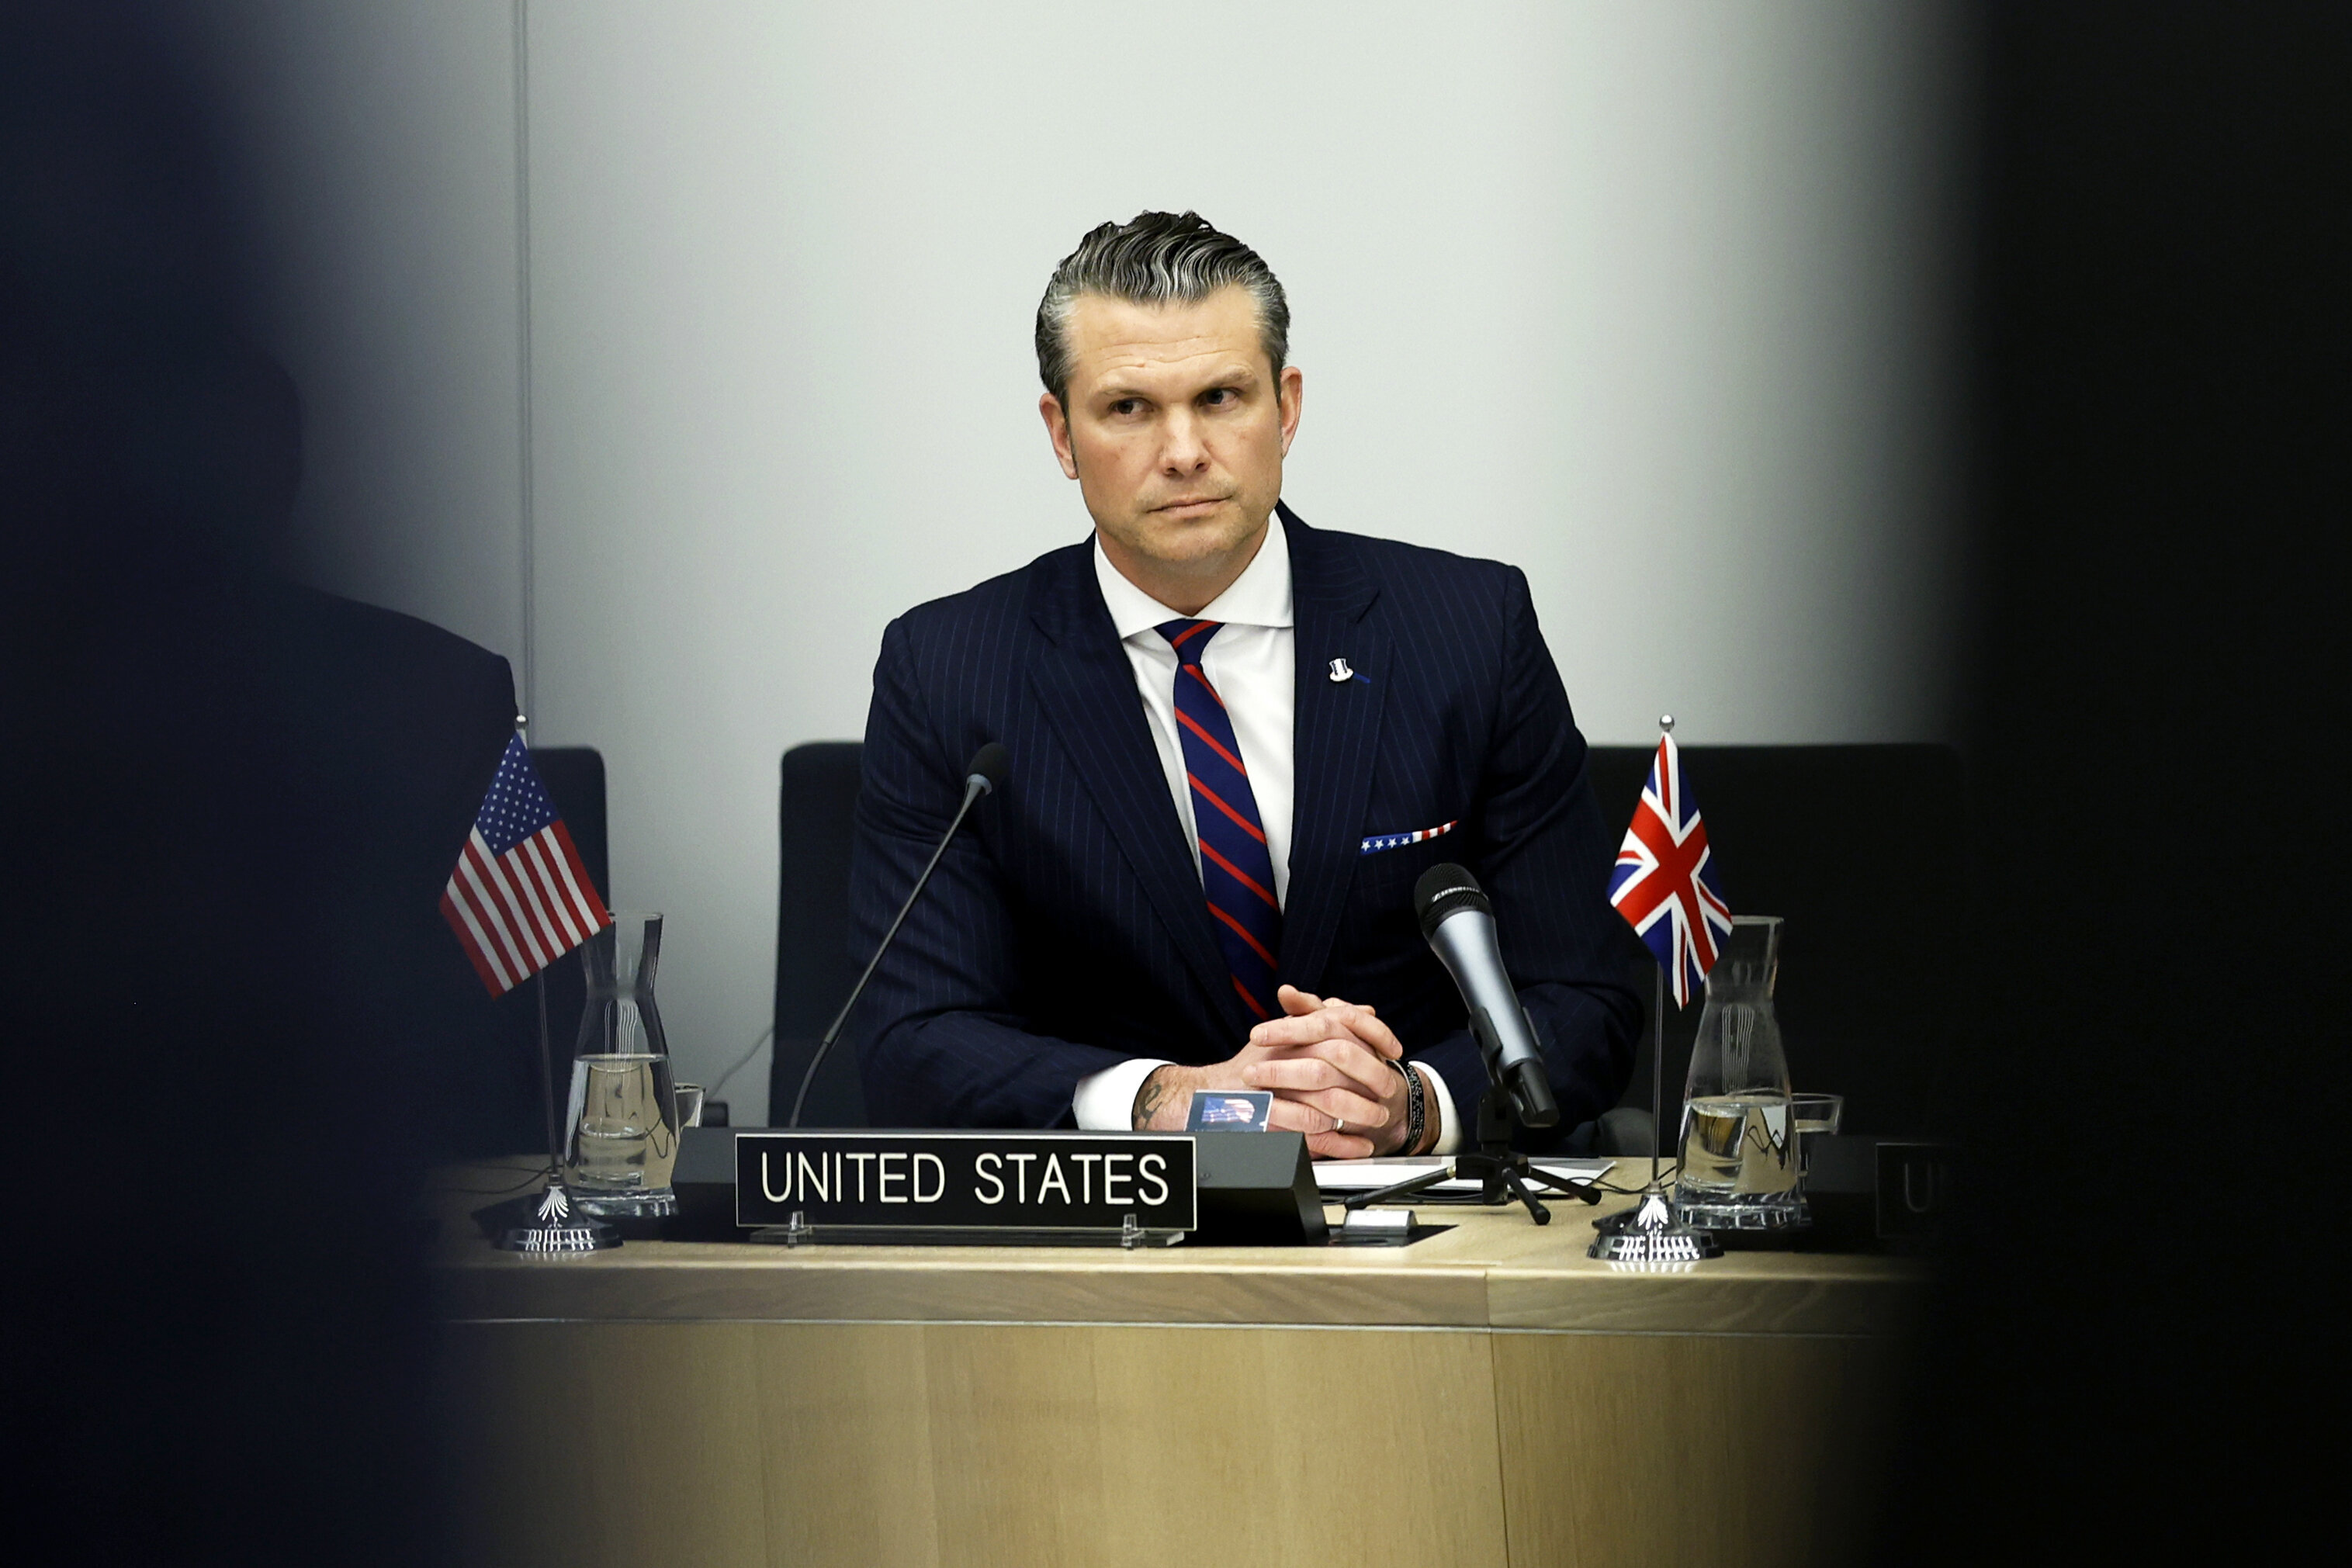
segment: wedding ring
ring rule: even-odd
[[[1343,1120],[1335,1117],[1332,1132],[1336,1134],[1343,1134],[1345,1130],[1345,1124]]]

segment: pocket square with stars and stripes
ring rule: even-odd
[[[1368,855],[1426,841],[1446,834],[1458,826],[1457,820],[1431,828],[1412,831],[1371,835],[1361,840],[1360,854]]]

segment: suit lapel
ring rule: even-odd
[[[1174,809],[1136,688],[1134,674],[1092,577],[1091,553],[1080,548],[1048,557],[1033,580],[1030,610],[1053,648],[1030,672],[1039,702],[1187,967],[1201,985],[1218,1039],[1237,1047],[1251,1024],[1234,991],[1207,911],[1202,882]]]
[[[1291,545],[1297,662],[1294,733],[1294,799],[1290,878],[1277,975],[1289,983],[1314,991],[1325,967],[1358,861],[1390,674],[1391,642],[1370,611],[1379,591],[1342,539],[1311,531],[1286,506],[1280,509]],[[1334,659],[1345,659],[1353,675],[1339,682],[1329,677]]]

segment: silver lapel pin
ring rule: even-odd
[[[1329,662],[1329,680],[1336,684],[1344,683],[1353,678],[1354,674],[1345,657],[1338,657]]]

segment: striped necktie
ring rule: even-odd
[[[1156,627],[1180,659],[1174,687],[1174,710],[1192,801],[1206,901],[1234,988],[1255,1019],[1276,1017],[1275,954],[1278,949],[1282,920],[1266,838],[1230,717],[1199,661],[1222,622],[1177,619]]]

